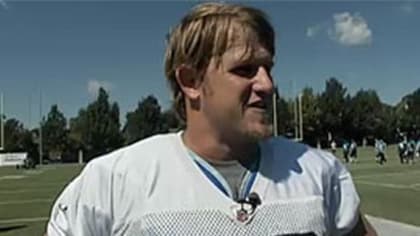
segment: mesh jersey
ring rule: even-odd
[[[154,136],[91,161],[77,178],[70,183],[57,199],[53,207],[47,229],[49,236],[62,235],[126,235],[131,236],[136,235],[342,235],[353,228],[358,218],[359,199],[348,171],[332,154],[281,138],[274,138],[261,143],[261,157],[259,169],[251,191],[259,194],[262,204],[245,220],[237,220],[237,215],[240,205],[225,195],[209,181],[190,157],[179,133]]]

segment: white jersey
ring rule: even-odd
[[[336,157],[329,153],[281,138],[270,139],[261,143],[261,156],[259,168],[250,190],[260,196],[262,202],[248,218],[239,220],[237,213],[241,206],[223,193],[210,181],[189,154],[179,133],[154,136],[91,161],[77,178],[70,183],[56,200],[47,228],[49,236],[64,235],[102,235],[125,235],[129,236],[150,235],[309,235],[342,235],[354,227],[358,219],[359,198],[349,173]]]

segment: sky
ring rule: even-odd
[[[34,1],[0,0],[0,93],[4,94],[5,113],[8,118],[16,118],[30,128],[37,125],[41,113],[44,117],[55,103],[68,119],[77,116],[79,110],[94,101],[98,89],[101,85],[109,92],[111,101],[119,103],[122,123],[127,112],[135,110],[139,101],[151,94],[157,97],[164,110],[171,105],[170,91],[163,72],[163,59],[165,47],[165,35],[196,2],[159,1],[155,2],[135,1]],[[403,97],[420,87],[420,2],[412,1],[346,1],[284,1],[252,2],[248,1],[244,4],[260,8],[268,14],[277,34],[275,63],[273,76],[282,96],[287,98],[295,95],[305,87],[312,87],[315,92],[323,92],[327,78],[335,77],[346,87],[351,95],[361,89],[375,89],[384,103],[395,105]]]

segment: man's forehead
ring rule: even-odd
[[[227,50],[223,55],[223,61],[234,62],[258,61],[272,61],[273,59],[273,55],[265,48],[260,44],[258,43],[248,43],[250,44],[246,44],[234,45]]]

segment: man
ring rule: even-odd
[[[330,147],[331,145],[331,151],[334,155],[336,153],[336,149],[337,145],[335,141],[336,140],[332,140]]]
[[[357,145],[356,141],[352,139],[350,145],[349,149],[350,157],[350,161],[351,163],[356,162],[357,162]]]
[[[344,158],[346,163],[350,162],[349,161],[349,155],[350,143],[346,140],[344,140],[343,143],[342,147],[343,155]]]
[[[398,144],[398,153],[400,160],[400,162],[401,164],[408,163],[407,154],[407,148],[408,142],[407,144],[407,139],[405,136]]]
[[[387,161],[386,158],[385,154],[386,144],[382,139],[376,139],[375,142],[376,157],[376,161],[381,165],[385,162]]]
[[[270,72],[273,62],[275,37],[273,29],[263,13],[257,9],[236,5],[217,3],[205,3],[194,8],[169,35],[165,63],[166,74],[174,94],[175,106],[180,116],[186,123],[186,130],[179,133],[155,136],[91,161],[82,172],[63,192],[53,208],[48,228],[48,235],[238,235],[376,235],[359,211],[359,199],[349,173],[333,155],[281,138],[277,139],[271,138],[271,126],[267,115],[273,90],[273,84]]]
[[[416,144],[413,138],[410,138],[407,143],[407,162],[412,165],[414,164],[415,148]]]

